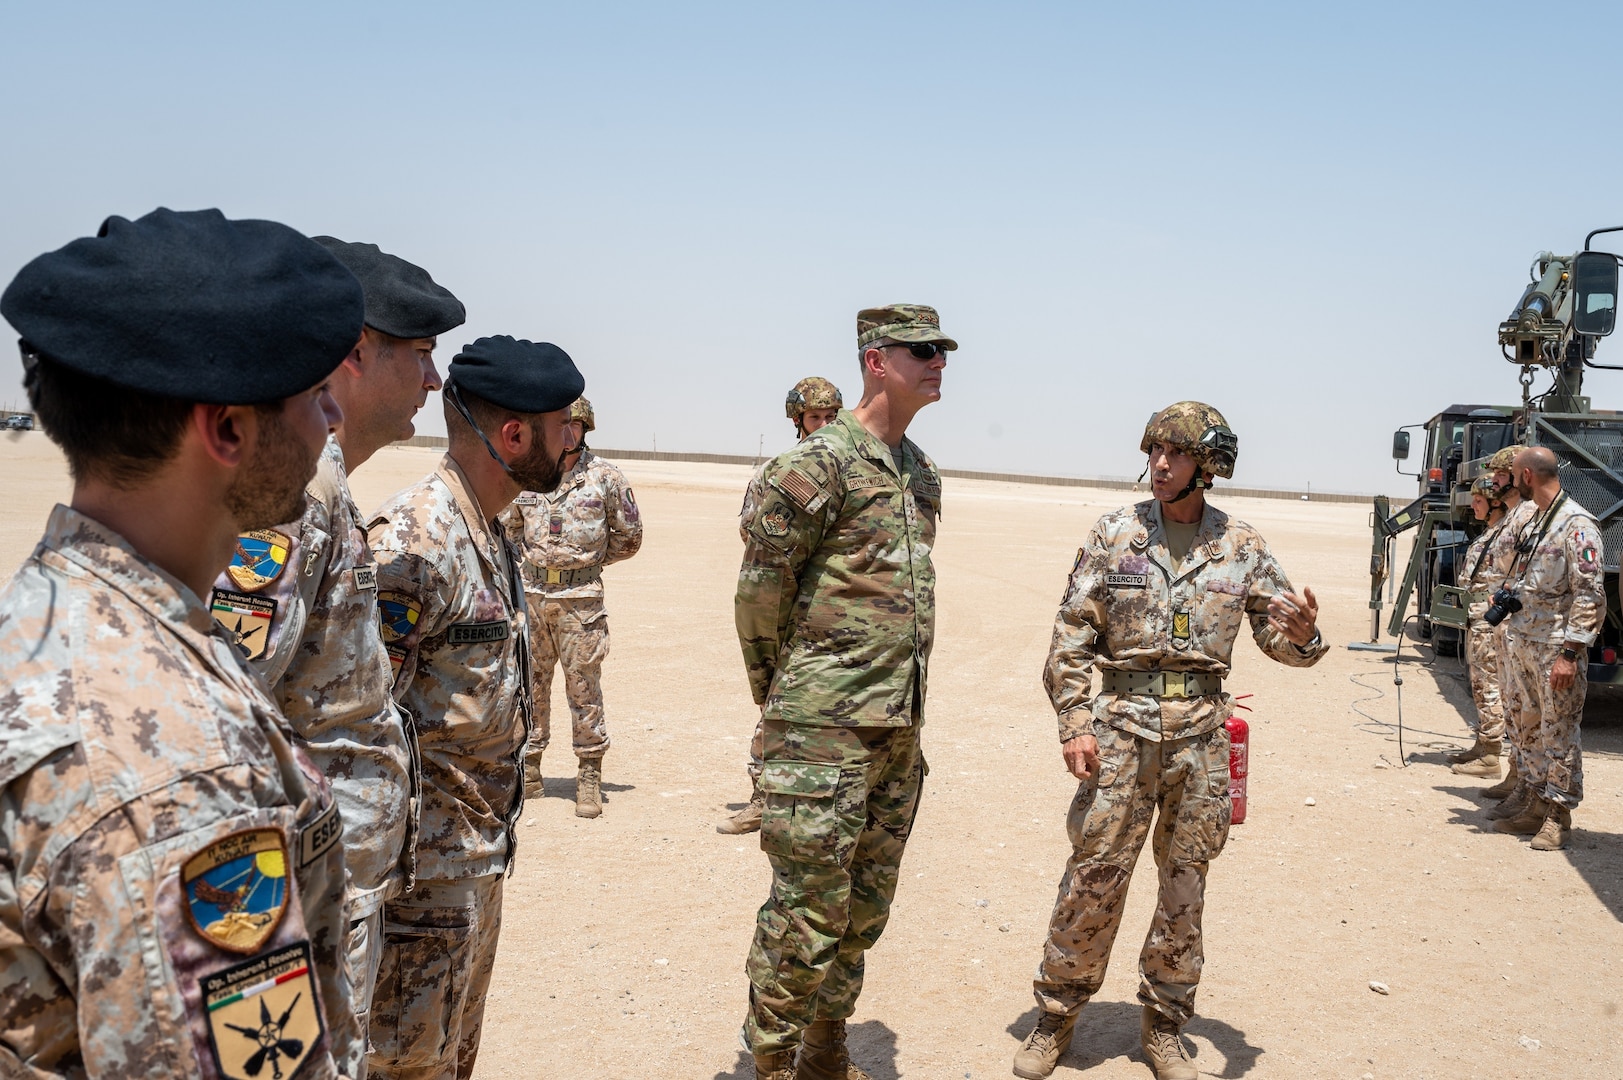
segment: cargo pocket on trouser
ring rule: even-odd
[[[458,1030],[459,999],[468,984],[471,943],[470,926],[420,927],[385,922],[383,955],[373,1002],[371,1026],[372,1056],[397,1068],[428,1067],[440,1061],[453,1050]]]
[[[774,900],[769,900],[758,912],[756,933],[746,963],[746,973],[752,985],[770,992],[777,986],[784,950],[784,938],[790,922]]]
[[[1136,736],[1102,724],[1096,724],[1094,733],[1098,746],[1098,762],[1094,775],[1080,782],[1067,814],[1066,829],[1073,848],[1099,858],[1114,850],[1127,830],[1133,784],[1137,770]]]
[[[1204,776],[1205,793],[1197,795],[1192,792],[1202,781],[1192,777],[1188,784],[1191,792],[1186,794],[1179,807],[1178,819],[1174,828],[1169,858],[1172,864],[1204,863],[1216,857],[1225,845],[1231,823],[1232,805],[1229,793],[1229,773],[1226,764],[1221,769],[1211,768]]]
[[[856,839],[844,835],[837,813],[836,798],[842,770],[839,765],[770,760],[763,765],[760,786],[765,798],[762,820],[760,847],[767,854],[799,862],[833,866],[841,865]]]

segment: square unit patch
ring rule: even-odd
[[[216,623],[224,629],[234,645],[246,660],[255,661],[267,656],[278,604],[277,599],[215,588],[211,594],[211,612]]]
[[[312,977],[308,941],[262,954],[237,965],[201,977],[202,1004],[206,1010],[210,1045],[219,1074],[232,1080],[267,1080],[293,1076],[320,1044],[325,1031]]]

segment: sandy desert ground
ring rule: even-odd
[[[1596,714],[1586,734],[1588,792],[1569,851],[1546,854],[1486,829],[1476,783],[1448,773],[1442,754],[1466,742],[1469,701],[1460,662],[1406,649],[1402,698],[1406,759],[1399,756],[1393,659],[1343,648],[1367,633],[1367,510],[1360,506],[1219,497],[1218,504],[1262,529],[1297,584],[1315,588],[1332,653],[1311,671],[1284,670],[1241,642],[1231,688],[1253,695],[1250,813],[1212,869],[1207,912],[1207,964],[1195,1020],[1185,1029],[1202,1075],[1218,1077],[1623,1077],[1617,963],[1623,940],[1623,728]],[[734,518],[748,470],[741,466],[625,461],[648,525],[643,553],[606,574],[614,639],[605,687],[614,748],[607,760],[607,813],[595,822],[573,817],[573,758],[555,741],[545,797],[526,806],[478,1072],[483,1077],[738,1080],[754,1075],[736,1040],[746,995],[742,963],[769,874],[753,837],[718,836],[712,825],[747,797],[744,757],[753,719],[729,609],[740,548]],[[1067,847],[1062,818],[1075,785],[1059,761],[1053,715],[1038,681],[1056,605],[1076,548],[1097,515],[1126,501],[1116,492],[948,479],[937,556],[941,603],[925,744],[932,770],[888,932],[869,960],[866,990],[852,1023],[853,1055],[879,1080],[1002,1077],[1034,1014],[1029,983]],[[1137,1045],[1136,956],[1154,896],[1153,863],[1140,863],[1111,975],[1084,1015],[1057,1078],[1149,1078]],[[8,514],[0,522],[0,565],[14,566],[29,552],[51,503],[67,495],[66,470],[40,434],[0,439]],[[365,509],[433,467],[437,451],[391,448],[356,473],[356,499]]]

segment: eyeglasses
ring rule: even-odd
[[[895,342],[878,347],[887,348],[899,347],[908,349],[912,356],[920,360],[932,360],[938,355],[944,355],[948,350],[934,343],[905,343]]]

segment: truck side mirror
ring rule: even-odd
[[[1615,324],[1619,273],[1616,257],[1608,252],[1585,251],[1576,255],[1573,266],[1573,288],[1576,295],[1573,316],[1573,329],[1579,333],[1595,336],[1607,336],[1613,331]]]
[[[1406,460],[1409,455],[1410,445],[1410,432],[1403,430],[1399,430],[1394,433],[1392,443],[1392,455],[1395,460]]]

